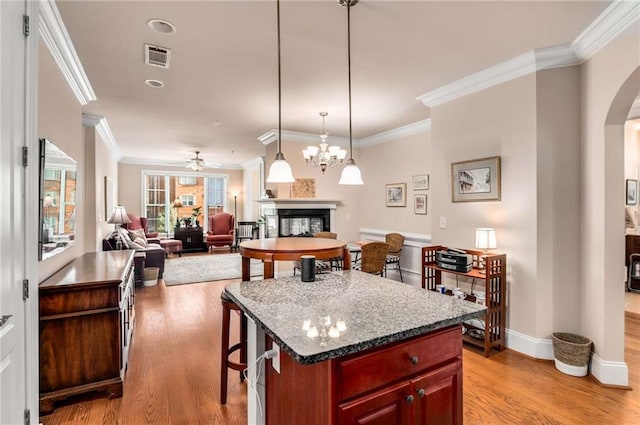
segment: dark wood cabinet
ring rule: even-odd
[[[281,351],[281,374],[275,373],[270,365],[266,367],[266,400],[267,424],[346,425],[362,425],[381,424],[390,425],[429,424],[462,425],[462,351],[461,326],[457,325],[448,328],[347,356],[310,365],[301,365]]]
[[[194,251],[206,251],[207,249],[206,245],[204,241],[203,229],[200,227],[196,228],[192,227],[183,227],[174,229],[174,239],[182,241],[182,248],[183,252]]]
[[[104,391],[109,398],[122,396],[122,388],[135,320],[134,250],[123,250],[92,253],[82,255],[44,281],[39,286],[40,360],[40,413],[45,414],[53,411],[55,402],[77,394],[95,391]]]
[[[640,235],[632,234],[626,234],[625,237],[625,266],[629,267],[630,258],[632,254],[640,254]]]

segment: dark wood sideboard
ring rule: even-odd
[[[174,239],[182,241],[183,248],[183,252],[198,251],[206,251],[207,247],[204,238],[203,229],[200,227],[182,227],[174,229]]]
[[[127,367],[128,352],[133,332],[135,316],[134,301],[135,292],[134,275],[134,250],[119,250],[84,254],[54,274],[39,285],[40,361],[40,414],[53,412],[55,402],[77,394],[103,390],[109,398],[122,397],[124,375]]]

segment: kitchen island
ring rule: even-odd
[[[258,398],[249,384],[249,423],[273,425],[300,424],[311,425],[374,424],[462,424],[462,322],[482,316],[486,311],[485,307],[441,294],[356,271],[345,271],[318,275],[315,282],[302,282],[299,276],[233,283],[224,289],[249,317],[249,363],[276,344],[281,351],[277,358],[267,361],[262,382],[256,386]]]

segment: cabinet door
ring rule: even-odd
[[[413,404],[414,412],[414,425],[443,425],[462,424],[462,362],[458,361],[416,378],[412,380],[412,393],[415,399]]]
[[[409,382],[404,382],[394,386],[388,387],[381,390],[370,395],[361,397],[351,402],[346,403],[339,406],[338,417],[338,424],[343,425],[396,425],[409,424],[411,403],[414,402],[415,398],[409,399],[411,395],[411,387]]]

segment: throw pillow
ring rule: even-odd
[[[135,241],[141,244],[146,247],[148,242],[145,235],[144,229],[137,229],[133,230],[128,230],[129,235],[131,240]],[[135,240],[139,239],[142,241],[138,242]]]
[[[127,229],[120,228],[119,231],[120,238],[124,246],[128,247],[130,249],[143,249],[146,247],[146,243],[144,246],[132,239],[130,235],[130,231],[125,230]]]

